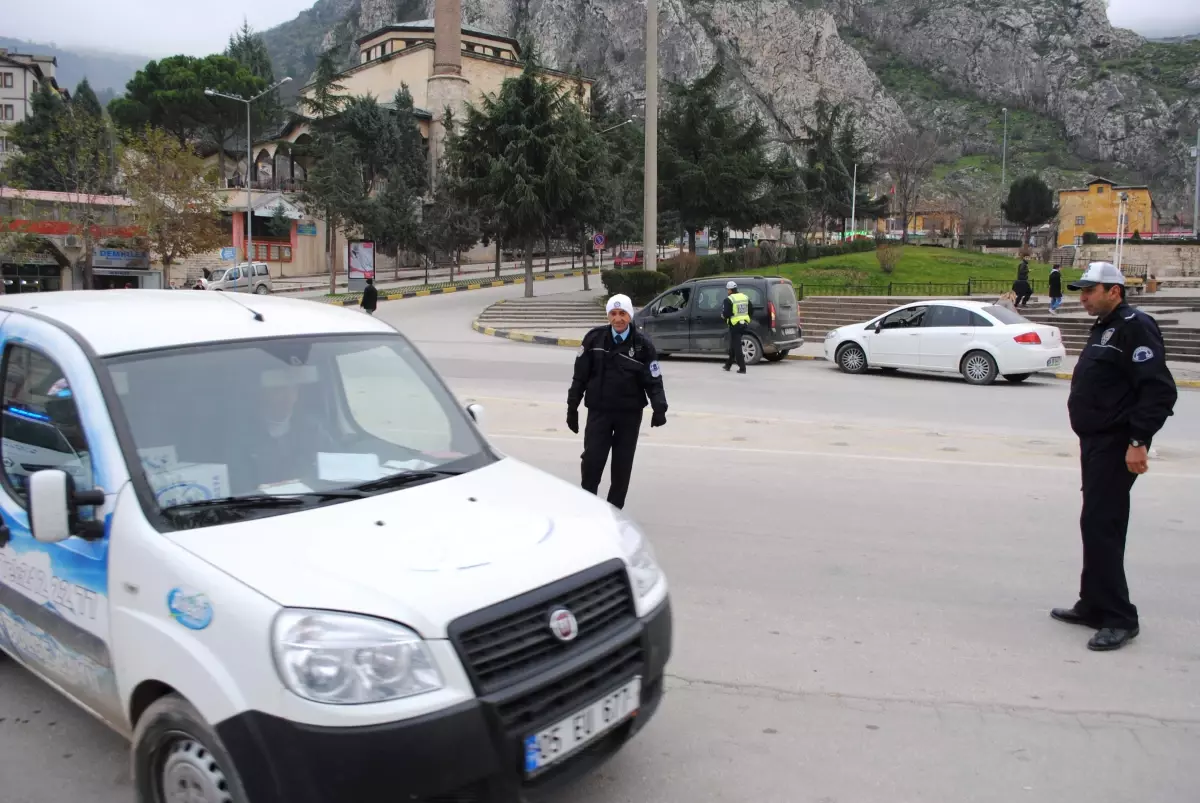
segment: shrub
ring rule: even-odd
[[[700,271],[701,258],[693,253],[684,251],[674,258],[662,261],[659,265],[658,270],[670,276],[673,282],[680,283],[696,277]]]
[[[879,246],[875,250],[876,259],[882,271],[886,274],[892,274],[896,268],[900,260],[902,253],[902,246],[888,244]]]
[[[1140,243],[1142,239],[1141,235],[1139,230],[1135,230],[1130,238],[1131,242],[1136,242]]]
[[[621,293],[628,295],[636,306],[643,306],[661,292],[672,286],[672,277],[660,271],[630,270],[623,271],[613,270],[604,270],[601,275],[601,279],[609,296]]]
[[[741,269],[748,271],[759,269],[762,263],[762,254],[760,249],[756,247],[745,248],[741,252],[742,262]]]
[[[762,264],[767,265],[777,265],[781,263],[782,250],[776,243],[763,243],[760,247],[762,258]]]
[[[1099,244],[1099,239],[1098,234],[1094,232],[1084,232],[1082,239],[1083,244]]]

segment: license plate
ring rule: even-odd
[[[1061,357],[1053,357],[1048,359],[1047,364],[1048,367],[1057,367],[1061,365],[1062,359]]]
[[[636,712],[640,702],[640,677],[635,677],[629,682],[568,717],[540,731],[525,738],[525,770],[527,776],[532,776],[603,736]]]
[[[781,332],[785,335],[793,335],[797,332],[795,328],[784,328]]]

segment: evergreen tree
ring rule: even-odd
[[[224,55],[244,66],[250,73],[263,82],[264,86],[272,86],[276,80],[273,65],[263,37],[244,20],[243,25],[230,39]],[[268,96],[256,101],[253,110],[255,136],[263,138],[271,136],[279,126],[284,114],[279,95],[279,90],[275,90]]]
[[[1058,214],[1058,208],[1053,190],[1040,178],[1034,174],[1015,180],[1010,187],[1007,199],[1002,205],[1006,219],[1024,227],[1024,242],[1028,245],[1032,228],[1042,225],[1056,218]]]
[[[5,170],[7,183],[24,189],[39,190],[61,190],[61,179],[56,168],[53,148],[56,132],[62,129],[66,106],[61,97],[47,82],[43,82],[32,99],[30,113],[25,119],[13,125],[8,135],[10,145],[18,151],[10,157]]]
[[[85,77],[77,86],[70,100],[70,107],[78,113],[87,114],[95,118],[103,117],[103,109],[95,93]]]
[[[765,151],[765,129],[758,119],[746,121],[738,119],[732,106],[719,100],[724,68],[719,64],[706,75],[687,85],[673,85],[669,88],[667,106],[662,116],[659,167],[659,196],[661,209],[676,211],[688,233],[689,250],[695,252],[695,232],[711,225],[745,228],[759,222],[763,185],[768,173],[768,161]]]

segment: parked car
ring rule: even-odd
[[[1057,370],[1061,365],[1066,353],[1058,327],[1035,324],[1010,309],[981,301],[938,300],[915,302],[895,309],[865,323],[840,327],[827,333],[824,343],[825,356],[847,373],[860,374],[871,368],[902,369],[959,373],[971,384],[988,385],[999,376],[1018,384],[1034,373]]]
[[[248,284],[246,270],[247,266],[243,264],[228,268],[223,268],[212,271],[205,283],[205,289],[220,291],[235,291],[246,292],[248,285],[255,294],[269,294],[273,288],[269,268],[267,263],[257,262],[253,265],[253,274]]]
[[[673,636],[668,586],[645,533],[628,515],[593,495],[496,451],[485,438],[481,406],[461,405],[413,343],[381,319],[302,300],[263,296],[236,304],[203,293],[113,290],[97,305],[94,291],[0,296],[0,387],[4,388],[0,528],[0,650],[131,741],[132,782],[137,801],[363,803],[370,801],[482,800],[514,803],[592,770],[624,747],[653,752],[652,740],[630,741],[650,721],[663,695]]]
[[[722,316],[722,306],[727,293],[728,277],[693,279],[674,287],[655,298],[635,315],[635,323],[652,338],[661,357],[677,353],[723,355],[728,353],[728,327]],[[752,308],[752,320],[749,331],[743,336],[742,347],[747,364],[755,364],[764,359],[773,362],[784,359],[790,351],[802,345],[802,331],[798,319],[797,298],[790,280],[778,277],[737,276],[738,289],[749,297]]]
[[[643,250],[623,250],[614,258],[613,265],[615,269],[630,268],[643,265],[645,257]]]

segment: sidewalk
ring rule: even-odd
[[[475,331],[487,335],[516,341],[568,348],[578,348],[587,328],[575,330],[524,328],[520,330],[489,327],[477,320],[471,325]],[[1167,361],[1178,386],[1185,388],[1200,388],[1200,363]],[[787,360],[825,361],[823,343],[805,342],[800,350],[794,350],[788,355]],[[1054,374],[1041,374],[1047,377],[1052,376],[1061,380],[1070,380],[1078,360],[1078,356],[1068,355],[1065,359],[1061,371]]]
[[[382,271],[377,274],[376,287],[380,290],[429,286],[438,287],[450,285],[450,270],[443,268],[429,272],[429,283],[425,281],[425,272],[423,268],[404,268],[399,271],[399,278],[393,278],[393,271]],[[329,274],[272,279],[272,295],[298,295],[302,297],[329,296]],[[468,265],[454,271],[454,284],[477,282],[495,278],[495,265],[491,263]],[[524,263],[502,262],[501,278],[524,275]],[[571,268],[571,258],[551,259],[551,273]],[[338,295],[348,295],[347,282],[343,277],[337,283]],[[535,261],[534,275],[545,275],[545,261]],[[582,270],[582,260],[575,259],[575,269]],[[594,271],[596,267],[594,260],[589,260],[589,265]]]

